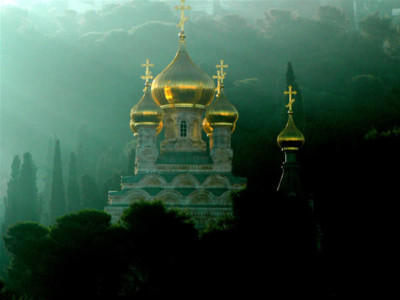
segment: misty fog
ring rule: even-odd
[[[323,144],[327,136],[320,133],[322,127],[331,135],[363,135],[372,130],[391,130],[399,110],[399,17],[392,16],[392,9],[396,8],[396,1],[358,1],[357,12],[351,1],[188,1],[192,7],[186,27],[188,48],[193,61],[209,74],[213,76],[215,63],[222,58],[230,65],[226,86],[227,95],[240,112],[237,130],[233,136],[235,172],[249,177],[250,168],[240,163],[249,158],[254,165],[259,161],[265,161],[279,169],[281,157],[275,143],[276,136],[282,128],[282,92],[285,88],[286,63],[291,62],[303,94],[304,112],[308,142]],[[1,1],[1,178],[1,200],[6,194],[13,156],[30,152],[37,167],[37,180],[39,193],[43,193],[48,183],[45,178],[51,167],[55,140],[60,139],[63,169],[65,173],[70,152],[84,151],[87,158],[85,168],[101,188],[114,171],[126,173],[130,150],[135,142],[129,127],[129,112],[142,96],[141,63],[148,57],[155,63],[153,74],[157,74],[169,64],[177,50],[177,14],[171,1]],[[332,4],[336,9],[319,10],[320,5]],[[242,145],[248,143],[254,147],[251,151]],[[354,118],[360,118],[360,122],[353,124]]]

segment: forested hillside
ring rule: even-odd
[[[110,4],[97,11],[88,11],[81,15],[71,10],[56,14],[38,15],[26,10],[11,7],[2,10],[2,110],[2,189],[9,178],[12,156],[30,151],[38,166],[39,189],[45,189],[46,162],[51,161],[55,140],[61,139],[63,164],[66,171],[70,151],[86,157],[80,168],[94,177],[100,185],[109,178],[113,168],[125,171],[133,137],[128,126],[130,109],[141,97],[143,84],[139,78],[143,71],[140,64],[148,57],[156,64],[152,73],[157,74],[173,59],[177,46],[176,15],[164,3],[130,2],[123,4]],[[192,59],[211,75],[215,73],[214,65],[222,58],[230,65],[226,82],[226,92],[229,98],[239,109],[240,116],[234,140],[236,174],[249,177],[250,164],[242,164],[243,159],[257,164],[258,159],[280,163],[274,140],[285,122],[281,112],[284,101],[283,92],[286,87],[285,73],[288,61],[292,63],[297,83],[302,92],[303,114],[300,127],[307,136],[307,150],[331,141],[364,136],[370,129],[389,130],[396,124],[399,107],[399,34],[395,24],[379,14],[369,16],[361,22],[359,31],[352,31],[346,15],[337,8],[323,7],[318,11],[318,17],[312,19],[281,10],[265,11],[265,19],[257,21],[257,26],[250,26],[246,20],[238,15],[209,16],[205,15],[190,19],[186,27],[188,46]]]
[[[382,250],[380,246],[391,240],[397,223],[394,213],[400,145],[400,23],[377,12],[365,16],[355,27],[351,17],[336,7],[322,6],[313,14],[302,14],[287,10],[273,9],[265,11],[263,19],[252,20],[237,14],[193,15],[185,25],[188,49],[192,60],[210,75],[216,74],[215,66],[222,58],[229,66],[225,83],[226,95],[239,111],[239,119],[231,140],[234,153],[234,175],[248,178],[250,192],[246,194],[247,204],[241,204],[242,213],[250,219],[253,212],[261,220],[265,216],[259,212],[271,208],[268,196],[278,187],[283,156],[275,141],[287,119],[284,92],[290,82],[299,93],[294,106],[294,117],[297,126],[305,136],[306,142],[299,155],[303,185],[321,227],[328,267],[351,282],[351,273],[342,271],[351,261],[353,269],[367,268],[362,262]],[[107,202],[107,190],[119,189],[119,176],[132,173],[132,150],[136,142],[129,128],[129,112],[142,96],[143,85],[141,64],[148,58],[154,63],[153,74],[158,74],[173,60],[178,44],[177,27],[178,13],[162,2],[133,1],[120,4],[107,4],[100,9],[78,13],[72,10],[44,10],[41,14],[13,6],[0,9],[1,29],[1,178],[0,195],[5,201],[6,211],[2,223],[5,227],[24,218],[7,210],[8,203],[22,190],[33,209],[24,220],[39,221],[48,225],[53,220],[51,203],[60,201],[56,193],[65,188],[64,211],[71,212],[83,208],[101,208]],[[81,200],[85,207],[68,203],[68,198]],[[47,229],[39,228],[38,233],[48,236]],[[256,213],[254,207],[262,208]]]

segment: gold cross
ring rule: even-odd
[[[224,73],[224,68],[228,68],[230,66],[222,64],[224,63],[224,60],[221,59],[220,61],[220,65],[218,65],[217,63],[216,68],[220,68],[220,72],[222,77],[224,78],[221,79],[221,83],[223,83],[223,79],[225,78],[226,73]]]
[[[213,75],[212,77],[213,79],[217,79],[218,81],[216,90],[218,94],[220,94],[221,88],[221,84],[224,78],[224,74],[221,75],[221,71],[219,70],[217,70],[217,75]]]
[[[177,24],[177,27],[181,26],[181,32],[185,31],[184,30],[184,25],[187,20],[189,18],[184,16],[184,11],[186,10],[190,10],[190,6],[185,6],[184,4],[185,0],[180,0],[181,4],[180,6],[175,6],[176,11],[177,10],[181,10],[181,19],[179,24]]]
[[[285,106],[288,108],[289,108],[289,113],[293,113],[292,107],[294,102],[295,102],[295,99],[291,97],[293,96],[291,95],[297,95],[297,91],[292,91],[292,86],[289,85],[289,91],[284,91],[284,92],[285,95],[289,95],[289,101],[288,105]]]
[[[141,66],[146,68],[145,75],[140,77],[145,81],[146,86],[144,90],[145,91],[147,86],[149,82],[149,79],[153,79],[152,73],[149,68],[154,66],[154,64],[150,63],[149,59],[146,59],[146,63],[145,64],[141,64]]]

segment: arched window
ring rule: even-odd
[[[180,122],[180,137],[187,137],[187,122],[184,120]]]

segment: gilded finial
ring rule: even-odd
[[[289,115],[287,124],[283,131],[278,135],[277,142],[280,148],[284,151],[296,151],[300,149],[303,145],[305,143],[305,139],[302,133],[296,128],[293,118],[293,104],[296,100],[291,95],[297,95],[297,91],[293,91],[291,86],[289,86],[289,91],[284,91],[284,95],[289,95],[289,103],[285,106],[289,108],[288,113]]]
[[[221,88],[223,82],[224,76],[225,78],[226,73],[223,74],[222,75],[220,70],[217,70],[217,75],[213,75],[212,77],[213,79],[217,79],[217,89],[216,87],[217,95],[219,95],[220,94]]]
[[[145,91],[149,85],[149,79],[153,79],[152,72],[150,71],[150,67],[152,67],[155,65],[152,63],[150,63],[149,59],[146,59],[146,63],[142,64],[141,65],[141,66],[146,68],[145,75],[140,77],[144,80],[145,80],[145,87],[143,91]]]
[[[184,31],[184,25],[185,23],[188,19],[189,18],[184,16],[184,11],[186,10],[190,10],[190,6],[184,6],[185,0],[180,0],[181,4],[180,6],[175,6],[176,11],[177,10],[181,10],[181,19],[179,23],[178,25],[177,23],[177,27],[181,27],[181,37],[185,35],[183,33]]]
[[[225,77],[226,73],[224,73],[224,68],[228,68],[229,67],[228,65],[224,65],[224,60],[221,59],[220,61],[220,65],[218,65],[217,63],[216,68],[220,68],[220,75],[222,76],[221,80],[221,84],[223,84],[223,80]]]
[[[292,91],[292,86],[289,85],[289,91],[284,91],[285,96],[286,95],[289,95],[289,102],[286,106],[288,109],[289,107],[289,109],[288,113],[291,114],[293,113],[293,104],[295,101],[294,97],[293,99],[292,96],[293,95],[297,95],[297,91]]]
[[[217,90],[217,95],[219,95],[222,87],[223,87],[223,81],[225,78],[226,73],[224,72],[224,68],[228,68],[228,65],[224,65],[224,60],[220,59],[220,64],[218,64],[215,66],[217,69],[217,75],[212,76],[213,79],[217,79],[217,85],[216,92]]]

